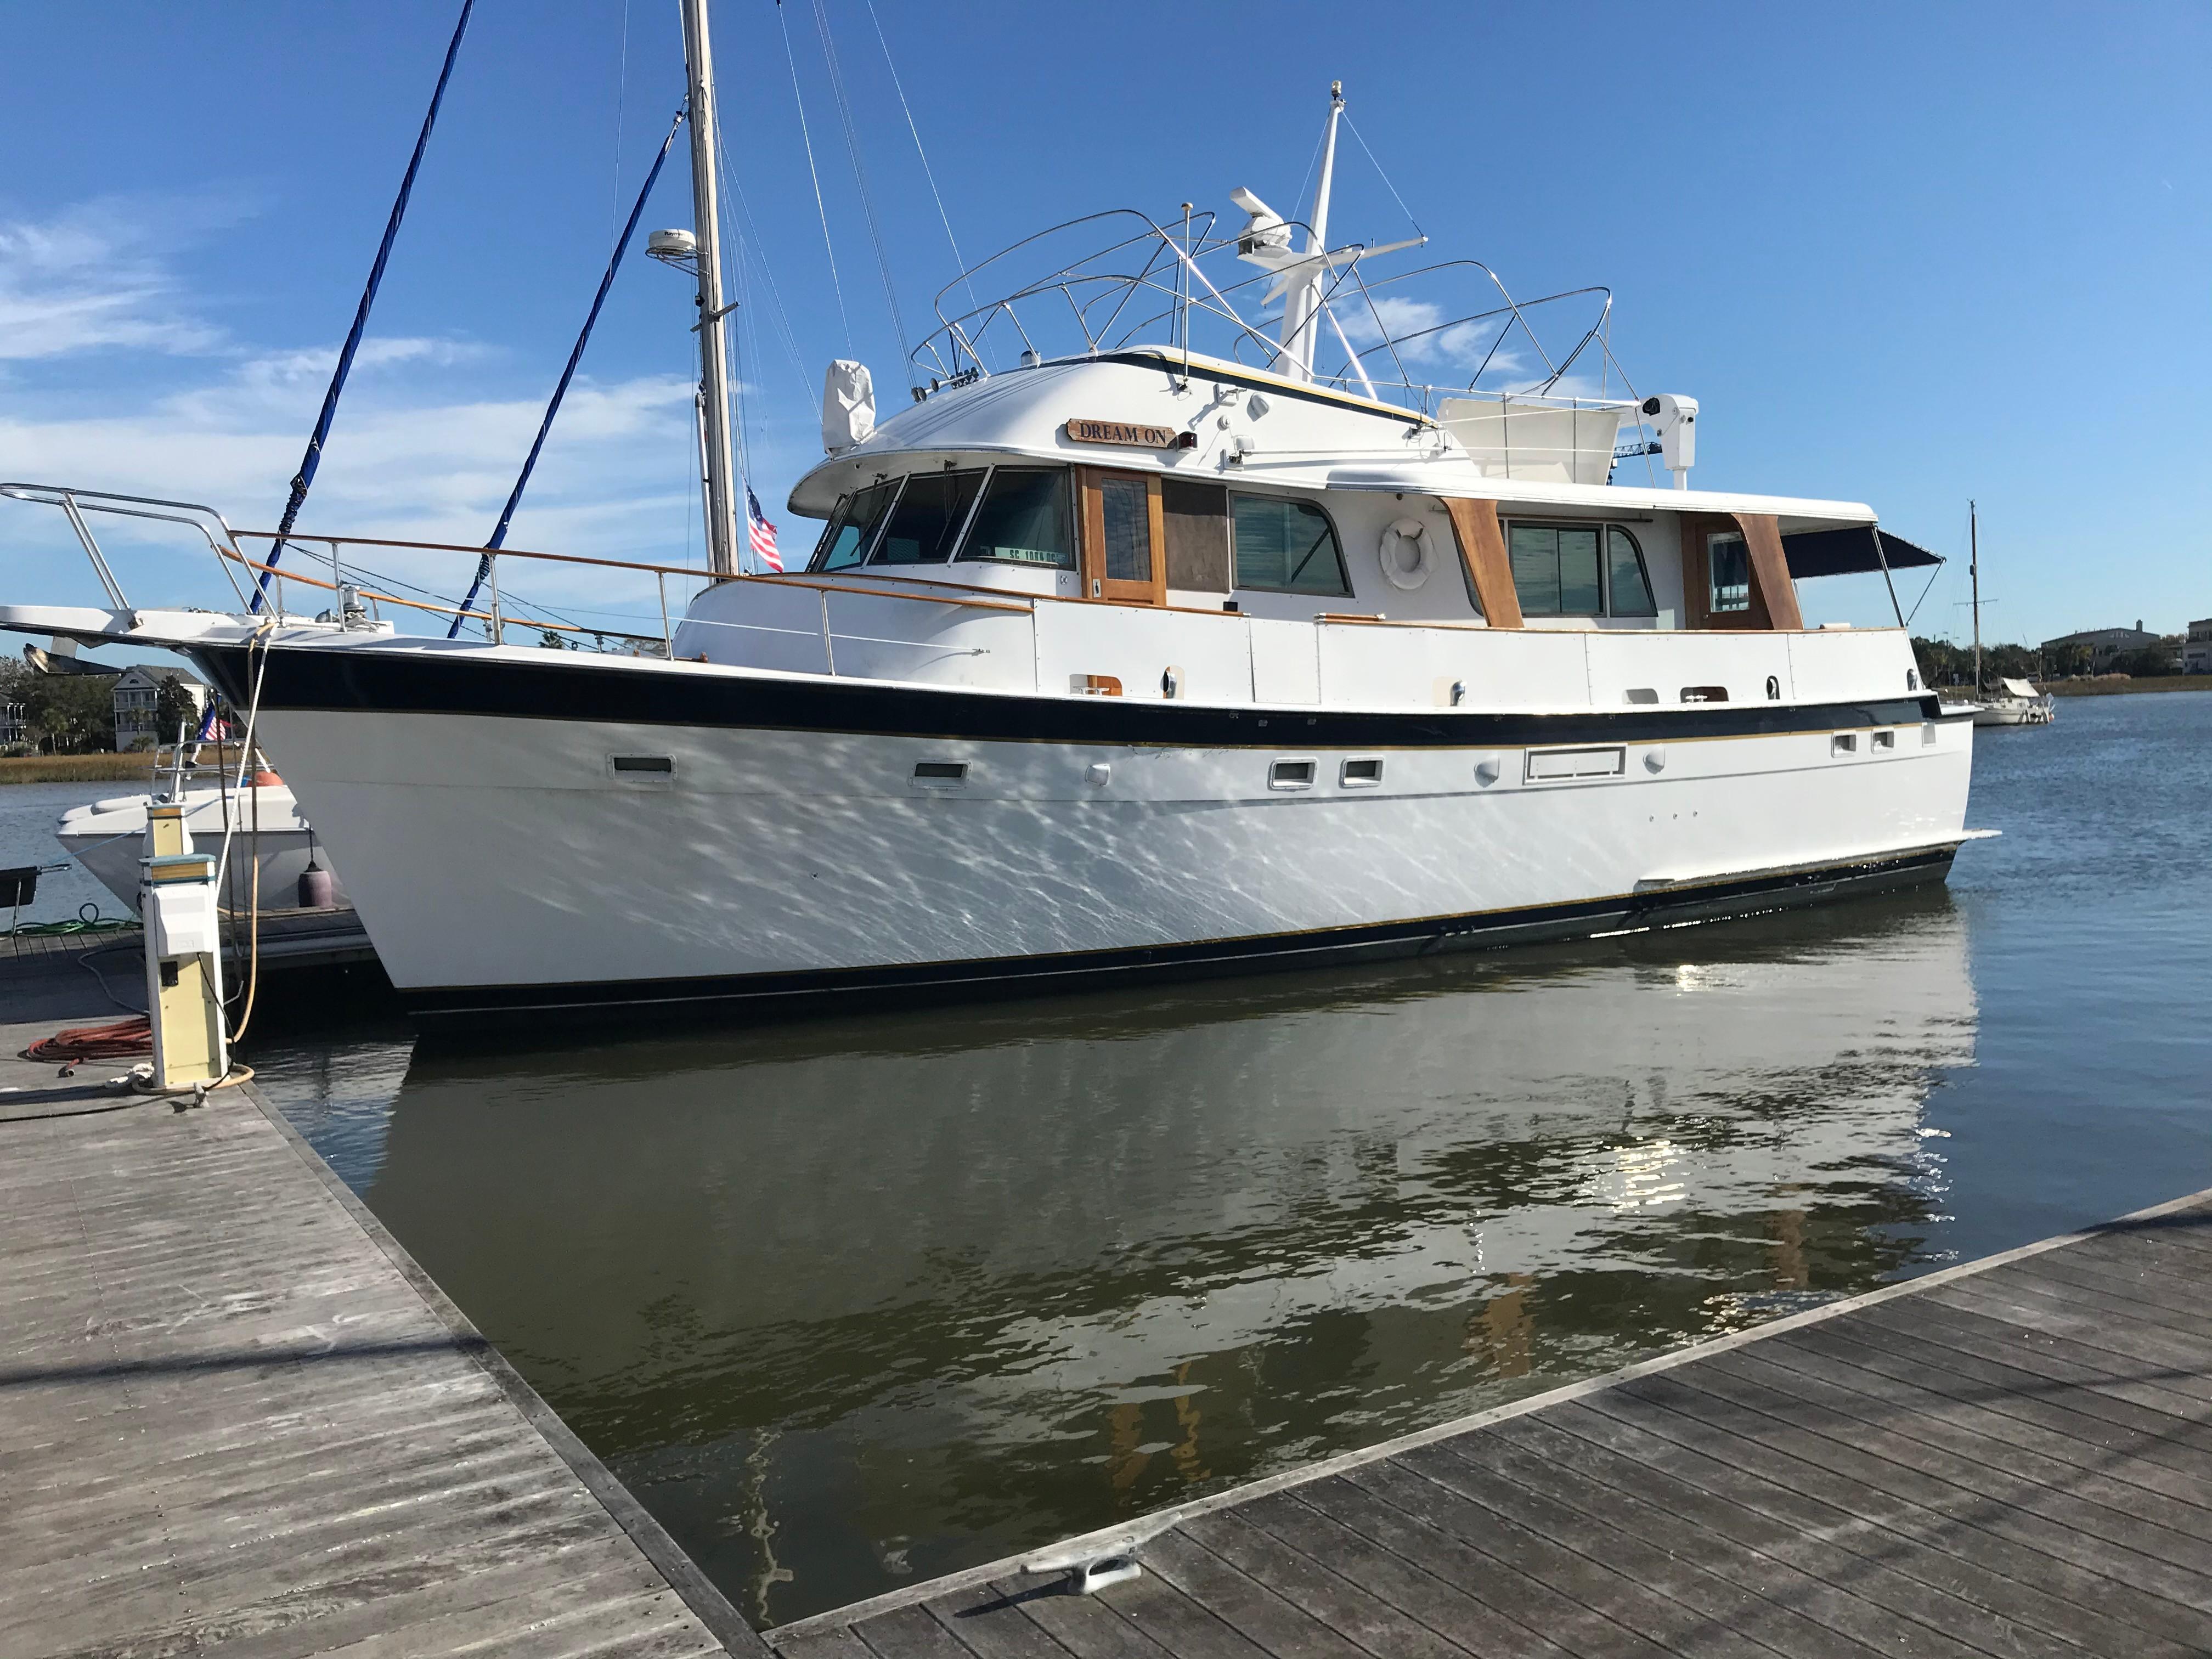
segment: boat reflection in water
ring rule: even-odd
[[[1977,1016],[1960,917],[1941,891],[1577,946],[1309,977],[839,1020],[676,1043],[641,1040],[546,1054],[417,1053],[394,1105],[371,1206],[754,1619],[778,1622],[1470,1411],[1885,1280],[1929,1260],[1944,1173],[1923,1105],[1947,1069],[1972,1063]]]

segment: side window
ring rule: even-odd
[[[1165,584],[1169,588],[1226,594],[1232,587],[1230,553],[1228,493],[1221,485],[1164,477],[1161,486],[1165,548]]]
[[[951,557],[955,540],[964,526],[984,475],[981,470],[911,476],[868,560],[871,564],[941,563]]]
[[[891,480],[872,485],[843,499],[831,516],[808,568],[811,571],[836,570],[860,564],[883,515],[896,495],[900,481]]]
[[[1632,533],[1619,526],[1607,526],[1609,611],[1614,617],[1650,617],[1657,616],[1657,608],[1640,549]]]
[[[1075,566],[1071,521],[1069,476],[1066,469],[1001,468],[993,470],[984,497],[958,556],[963,561],[997,560],[1071,569]]]
[[[1747,611],[1749,608],[1750,569],[1747,546],[1742,534],[1735,532],[1711,534],[1707,544],[1710,576],[1710,610],[1715,613]]]
[[[1565,526],[1514,524],[1508,532],[1509,554],[1516,592],[1524,616],[1597,615],[1604,613],[1599,548],[1601,526]]]
[[[1336,535],[1326,514],[1309,502],[1286,498],[1236,495],[1231,500],[1236,583],[1241,587],[1309,594],[1345,596],[1351,593]]]

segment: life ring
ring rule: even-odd
[[[1395,520],[1384,529],[1377,550],[1378,563],[1384,576],[1397,589],[1408,592],[1419,589],[1428,581],[1435,565],[1434,542],[1427,525],[1420,519],[1407,516]],[[1405,550],[1410,545],[1413,556],[1410,568],[1404,562]]]

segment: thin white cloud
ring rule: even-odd
[[[128,348],[173,355],[198,355],[222,349],[226,335],[187,307],[170,262],[175,252],[243,216],[244,207],[234,196],[208,193],[176,199],[119,195],[81,203],[46,218],[0,218],[0,360],[31,361],[107,348]]]

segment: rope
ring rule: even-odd
[[[359,347],[392,246],[402,222],[472,9],[474,0],[463,0],[459,18],[443,60],[441,73],[354,319],[344,343],[299,471],[290,485],[290,494],[266,563],[273,567],[278,562],[313,480],[343,389]],[[267,592],[275,574],[273,568],[262,573],[250,608],[257,613],[265,610]]]
[[[782,0],[777,0],[777,15],[790,69],[803,142],[823,237],[831,276],[848,354],[853,350],[852,333],[836,262],[826,211],[803,104],[796,65]]]
[[[535,437],[459,610],[462,614],[471,610],[492,567],[491,554],[501,547],[584,352],[647,201],[659,175],[684,117],[680,111],[671,126],[612,252],[579,335],[556,386]],[[456,613],[447,638],[457,638],[465,617]]]
[[[840,63],[821,0],[811,1],[832,88],[894,328],[910,386],[916,384],[917,371],[911,360],[911,347],[896,297],[891,270],[862,157]]]

